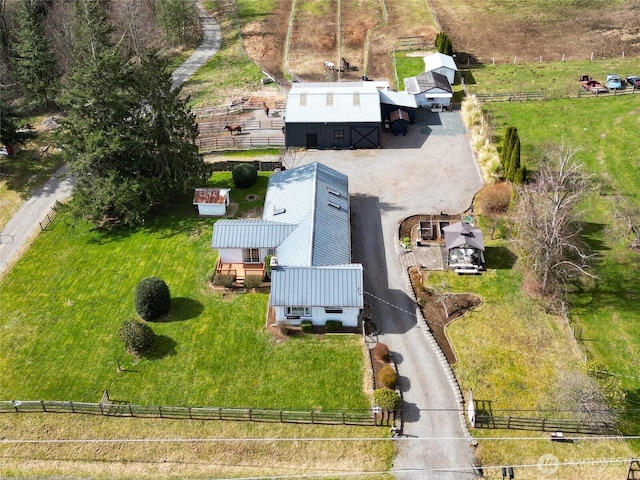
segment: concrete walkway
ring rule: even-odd
[[[40,222],[51,210],[57,201],[63,201],[71,195],[74,183],[74,179],[67,174],[67,167],[63,166],[44,186],[36,190],[30,199],[24,203],[8,223],[0,235],[0,279],[4,276],[27,248],[40,231]],[[190,78],[194,73],[214,56],[220,48],[222,36],[218,23],[199,5],[199,15],[203,31],[203,40],[201,44],[187,60],[184,64],[174,71],[172,75],[172,88],[177,88]]]

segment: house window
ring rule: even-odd
[[[341,314],[343,313],[343,309],[342,308],[334,307],[325,307],[325,313],[330,314]]]
[[[276,248],[268,248],[267,251],[267,255],[275,256],[277,255]]]
[[[344,139],[344,130],[334,130],[334,139]]]
[[[306,317],[310,317],[311,315],[311,308],[309,307],[303,307],[297,306],[295,307],[286,307],[285,309],[285,313],[287,317],[299,317],[303,316]]]
[[[250,248],[248,249],[243,249],[243,263],[258,263],[260,262],[259,255],[259,249]]]

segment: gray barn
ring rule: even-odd
[[[345,82],[341,83],[294,83],[288,93],[285,118],[285,139],[287,147],[299,147],[329,149],[334,148],[376,148],[380,146],[381,138],[381,116],[379,92],[375,85],[367,82]]]

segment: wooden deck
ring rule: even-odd
[[[216,273],[224,275],[233,275],[235,279],[236,284],[241,286],[244,285],[244,279],[248,276],[257,276],[264,277],[265,273],[265,268],[263,263],[222,263],[219,258],[216,268]]]

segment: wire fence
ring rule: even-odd
[[[200,138],[196,140],[199,150],[203,152],[214,151],[221,151],[235,149],[246,149],[268,147],[283,147],[285,143],[284,135],[276,136],[254,136],[246,135],[216,136]]]
[[[197,407],[156,406],[134,405],[110,400],[106,391],[102,401],[98,403],[92,403],[65,401],[0,401],[0,414],[17,413],[57,413],[80,414],[119,417],[182,419],[203,420],[248,421],[255,422],[290,423],[340,425],[376,426],[382,424],[372,410],[312,410],[304,411],[277,409]]]
[[[504,92],[475,93],[463,86],[466,96],[473,94],[479,101],[486,102],[534,101],[540,101],[556,99],[584,98],[601,97],[605,97],[640,94],[640,89],[636,88],[627,88],[620,90],[611,90],[607,92],[595,93],[581,89],[571,90],[540,90],[536,91]]]

